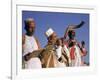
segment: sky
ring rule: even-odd
[[[24,23],[24,19],[25,20],[28,18],[34,18],[34,19],[36,23],[36,27],[35,34],[39,41],[42,47],[44,47],[47,43],[47,39],[45,35],[46,30],[49,28],[51,28],[57,33],[58,37],[63,37],[65,30],[68,26],[69,25],[71,24],[76,25],[80,23],[81,21],[85,21],[85,24],[80,28],[76,30],[76,38],[78,42],[81,42],[83,40],[85,41],[87,52],[88,50],[88,54],[84,57],[85,62],[87,62],[88,64],[89,60],[89,53],[90,55],[89,50],[89,14],[81,13],[69,13],[65,12],[67,13],[63,12],[45,12],[41,11],[43,12],[35,11],[22,11],[22,34],[26,33],[25,32],[24,25],[25,27]]]

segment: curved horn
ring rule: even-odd
[[[81,23],[72,28],[75,29],[82,27],[85,23],[84,21],[81,21]]]
[[[69,25],[65,31],[64,36],[64,38],[66,38],[66,34],[67,34],[69,30],[74,30],[83,26],[85,23],[84,21],[81,21],[81,23],[77,25]]]

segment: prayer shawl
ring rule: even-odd
[[[72,62],[74,60],[75,61],[74,66],[81,66],[81,52],[78,46],[76,45],[70,48],[70,55]]]
[[[68,49],[69,50],[71,63],[73,66],[80,66],[81,64],[81,53],[82,55],[80,48],[79,47],[79,43],[75,43],[78,41],[74,40],[71,42],[71,40],[68,40],[64,42],[64,43]],[[72,43],[73,41],[73,45]]]

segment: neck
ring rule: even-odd
[[[34,35],[31,33],[26,33],[26,35],[30,36]]]
[[[49,41],[48,40],[48,44],[54,45],[56,43]]]

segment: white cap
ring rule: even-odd
[[[50,28],[45,32],[47,33],[45,33],[47,37],[50,37],[54,32],[52,28]]]
[[[27,18],[25,21],[25,23],[34,22],[34,19],[32,18]]]

